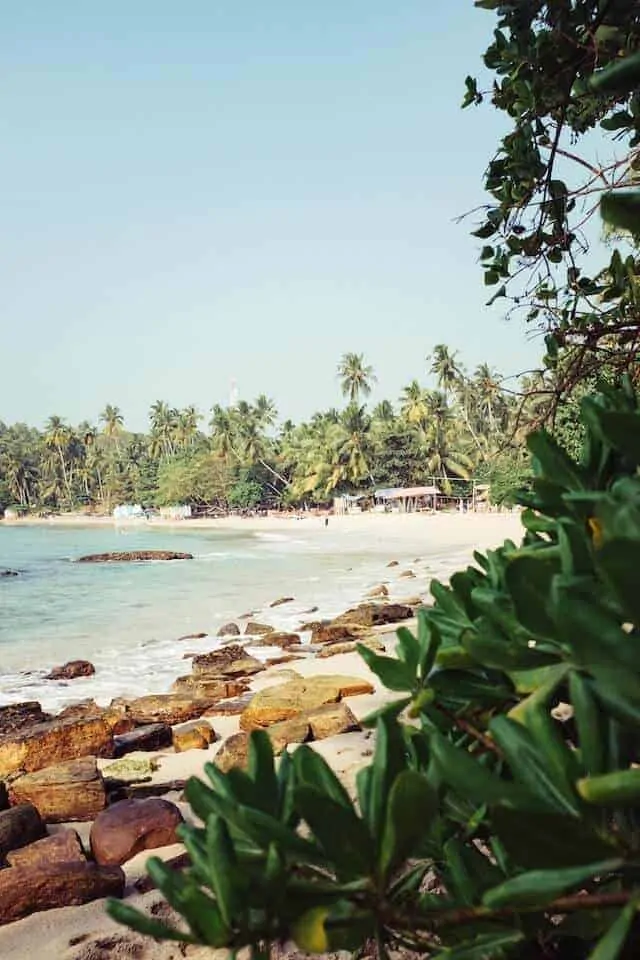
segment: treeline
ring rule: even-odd
[[[394,404],[386,399],[371,409],[365,404],[377,377],[361,354],[344,354],[337,370],[345,406],[316,413],[303,423],[280,422],[274,403],[263,394],[251,403],[241,400],[231,407],[214,406],[208,421],[192,406],[179,410],[160,400],[150,407],[148,433],[129,432],[120,408],[108,403],[95,426],[87,421],[73,427],[57,416],[51,416],[42,431],[19,423],[9,427],[0,422],[0,507],[12,506],[26,510],[66,510],[88,507],[107,512],[119,503],[134,502],[153,507],[186,502],[226,507],[329,502],[338,493],[372,489],[376,486],[400,486],[437,482],[445,493],[453,480],[482,479],[493,481],[498,495],[526,473],[521,405],[518,398],[504,389],[500,375],[484,363],[470,375],[447,346],[437,345],[425,368],[436,384],[432,390],[413,379]]]

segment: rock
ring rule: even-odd
[[[0,707],[0,738],[31,726],[51,720],[51,716],[43,711],[40,703],[36,701],[27,701]]]
[[[322,627],[330,625],[332,621],[328,619],[320,619],[322,620],[310,621],[301,623],[298,629],[299,632],[314,632]]]
[[[84,660],[77,660],[68,662],[61,666],[55,667],[43,678],[49,680],[69,680],[81,677],[86,677],[95,674],[95,667],[91,662]]]
[[[207,710],[203,716],[232,716],[241,714],[248,705],[253,697],[253,693],[248,693],[241,697],[227,700],[216,704]]]
[[[273,646],[283,648],[283,649],[300,642],[300,634],[291,632],[279,631],[265,635],[262,641],[259,641],[259,645]]]
[[[177,642],[189,640],[194,639],[204,639],[209,635],[205,632],[196,632],[198,633],[193,633],[181,636],[177,638]]]
[[[291,680],[286,683],[267,688],[256,693],[240,719],[240,728],[245,731],[267,727],[274,723],[294,717],[325,704],[339,701],[342,697],[373,693],[374,688],[370,683],[356,678],[330,675]]]
[[[275,628],[271,626],[250,620],[245,626],[244,631],[245,635],[250,635],[259,636],[275,632]]]
[[[85,717],[87,718],[56,719],[29,727],[25,730],[3,737],[0,741],[0,779],[11,775],[21,770],[31,772],[76,758],[88,756],[111,757],[113,752],[112,730],[102,717]]]
[[[0,871],[0,924],[10,923],[38,911],[81,904],[106,896],[123,897],[126,876],[120,867],[102,867],[94,863],[84,862],[47,863],[35,869],[31,866],[17,866]]]
[[[360,725],[347,704],[341,702],[336,704],[329,704],[311,711],[304,715],[309,723],[312,739],[317,740],[326,738],[360,729]]]
[[[183,793],[187,781],[184,779],[175,779],[171,781],[135,783],[121,783],[115,787],[110,793],[109,798],[111,804],[118,802],[124,799],[132,799],[136,800],[160,797],[169,793]]]
[[[119,784],[148,782],[158,767],[158,761],[153,758],[138,758],[124,757],[103,767],[102,772],[104,780],[115,781]]]
[[[90,821],[106,806],[106,793],[102,777],[97,768],[96,759],[91,756],[46,768],[14,780],[9,787],[9,795],[12,804],[30,803],[35,806],[43,820],[53,823],[72,821]]]
[[[313,606],[307,610],[301,611],[301,615],[310,615],[317,612],[319,608],[317,607],[319,606]]]
[[[91,829],[90,838],[91,849],[98,864],[104,865],[121,864],[129,860],[141,851],[169,845],[177,842],[176,828],[184,821],[178,807],[168,801],[158,798],[150,798],[145,800],[123,800],[112,805],[98,815]]]
[[[107,724],[114,735],[128,732],[136,727],[134,721],[125,714],[124,707],[118,708],[111,707],[105,708],[100,707],[93,699],[87,698],[67,707],[60,712],[56,719],[74,719],[92,717],[101,717]]]
[[[378,652],[384,652],[385,648],[384,644],[374,637],[365,639],[358,641],[350,641],[325,645],[315,656],[321,659],[342,654],[351,653],[357,650],[358,643],[368,648]]]
[[[216,735],[212,727],[206,722],[200,721],[173,731],[173,745],[176,752],[178,753],[193,749],[207,749],[216,739]]]
[[[164,723],[172,725],[198,718],[211,704],[211,700],[194,697],[187,694],[171,693],[173,694],[154,694],[145,696],[129,701],[117,699],[112,702],[112,707],[124,706],[126,715],[138,725]]]
[[[416,575],[413,570],[409,570],[402,571],[399,575],[399,579],[411,579],[416,577]]]
[[[86,857],[78,834],[75,830],[67,829],[46,837],[8,854],[6,859],[10,867],[28,866],[37,869],[44,868],[53,863],[80,862],[86,862]]]
[[[239,626],[234,622],[229,622],[220,627],[217,633],[218,637],[228,637],[226,636],[234,637],[239,636],[241,632]]]
[[[175,693],[195,699],[204,699],[214,704],[218,701],[241,695],[248,689],[248,683],[242,679],[230,680],[215,676],[211,677],[206,674],[179,676],[172,685],[172,689]]]
[[[114,737],[114,757],[119,758],[136,751],[144,751],[151,752],[168,748],[172,742],[172,734],[171,727],[167,722],[148,724],[135,728],[131,731]]]
[[[305,657],[294,654],[285,654],[280,656],[270,658],[265,661],[265,666],[270,667],[288,663],[305,659]]]
[[[415,595],[417,596],[412,596],[404,599],[403,602],[408,605],[413,607],[417,606],[421,606],[425,603],[422,597]]]
[[[381,584],[372,589],[366,594],[366,598],[387,598],[389,595],[389,591],[387,585]]]
[[[153,550],[141,550],[139,551],[117,552],[112,552],[88,555],[80,557],[77,562],[86,563],[129,562],[152,561],[161,560],[165,561],[174,560],[184,560],[193,559],[193,555],[189,553],[184,553],[171,551]]]
[[[294,597],[282,597],[270,603],[270,608],[275,608],[288,603],[296,601]]]
[[[361,639],[367,635],[366,628],[358,624],[336,623],[320,626],[312,632],[311,641],[312,644],[329,644],[349,640],[353,641]]]
[[[399,562],[396,560],[391,560],[386,566],[389,568],[391,568],[399,566]]]
[[[9,852],[27,845],[45,836],[45,825],[36,808],[31,803],[25,803],[0,812],[0,862],[4,861]]]
[[[5,578],[16,577],[20,574],[16,571],[9,569],[0,569],[0,578]]]
[[[385,604],[365,603],[347,611],[332,621],[332,625],[353,625],[369,627],[393,623],[412,618],[415,612],[409,605],[401,603],[389,603]]]
[[[245,649],[235,644],[226,648],[195,656],[192,661],[192,672],[197,675],[204,674],[210,677],[240,677],[252,675],[264,669],[264,665],[260,661],[246,653]]]

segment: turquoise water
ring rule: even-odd
[[[333,615],[361,597],[364,589],[380,573],[381,557],[362,553],[356,539],[346,545],[333,540],[332,534],[307,537],[302,522],[290,534],[141,527],[0,527],[0,567],[19,570],[18,578],[0,578],[0,704],[35,697],[51,710],[89,695],[104,703],[114,696],[167,690],[176,676],[190,671],[183,654],[212,649],[213,639],[178,641],[185,634],[204,631],[214,636],[222,623],[251,610],[260,612],[259,618],[288,629],[297,626],[306,609],[317,604],[322,614]],[[128,564],[78,564],[73,561],[87,553],[136,549],[167,549],[194,553],[193,561]],[[64,683],[43,680],[43,676],[53,665],[77,658],[90,659],[96,667],[95,677]],[[271,611],[268,603],[282,595],[293,595],[297,602]]]

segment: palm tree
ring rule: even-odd
[[[119,451],[119,437],[124,421],[123,416],[119,407],[111,404],[107,404],[98,419],[104,424],[104,433],[111,441],[115,440],[116,449]]]
[[[415,378],[410,384],[403,389],[401,399],[401,413],[404,419],[410,424],[414,424],[425,423],[429,408],[428,404],[429,398],[427,391],[422,388]]]
[[[71,431],[69,426],[65,423],[63,419],[56,415],[51,415],[45,426],[45,433],[44,440],[46,446],[57,454],[57,461],[60,463],[64,488],[68,499],[71,500],[71,489],[67,461],[66,456],[71,438]]]
[[[491,432],[495,432],[495,409],[499,399],[500,391],[499,382],[500,376],[494,371],[492,371],[488,364],[482,363],[477,368],[475,372],[475,383],[478,395],[479,405],[481,412],[487,416],[489,425]]]
[[[365,364],[363,354],[345,353],[339,362],[337,374],[340,380],[342,393],[352,405],[358,402],[360,395],[369,396],[377,380],[372,366]]]
[[[448,402],[449,393],[459,380],[461,375],[460,369],[456,359],[457,355],[456,351],[451,351],[445,344],[439,344],[435,346],[432,356],[427,358],[430,363],[430,372],[436,376],[438,388],[442,390],[446,401]]]
[[[277,418],[277,410],[273,400],[262,393],[255,399],[254,408],[260,424],[263,428],[267,428],[273,425]]]
[[[395,412],[393,406],[389,400],[383,400],[373,409],[373,417],[378,423],[388,425],[394,422],[395,416]]]
[[[212,413],[209,425],[212,433],[213,449],[220,456],[226,459],[232,456],[239,458],[236,448],[237,441],[236,432],[236,427],[233,414],[229,409],[217,404],[212,409]]]

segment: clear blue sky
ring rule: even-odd
[[[425,355],[442,340],[460,351],[470,367],[485,359],[507,374],[534,363],[541,349],[517,322],[505,324],[500,310],[486,310],[477,243],[454,218],[482,200],[481,174],[499,136],[500,122],[490,108],[460,111],[465,74],[480,71],[480,58],[493,28],[493,15],[474,9],[471,1],[326,0],[322,4],[295,0],[115,0],[101,5],[80,0],[33,0],[4,11],[2,36],[2,233],[2,369],[0,377],[0,419],[41,424],[48,415],[95,419],[106,402],[118,403],[132,428],[143,428],[150,403],[161,398],[176,406],[194,402],[204,411],[228,398],[232,377],[245,399],[264,391],[275,399],[283,416],[298,418],[340,401],[334,368],[344,350],[363,351],[379,375],[376,397],[395,398],[408,380],[426,377]]]

